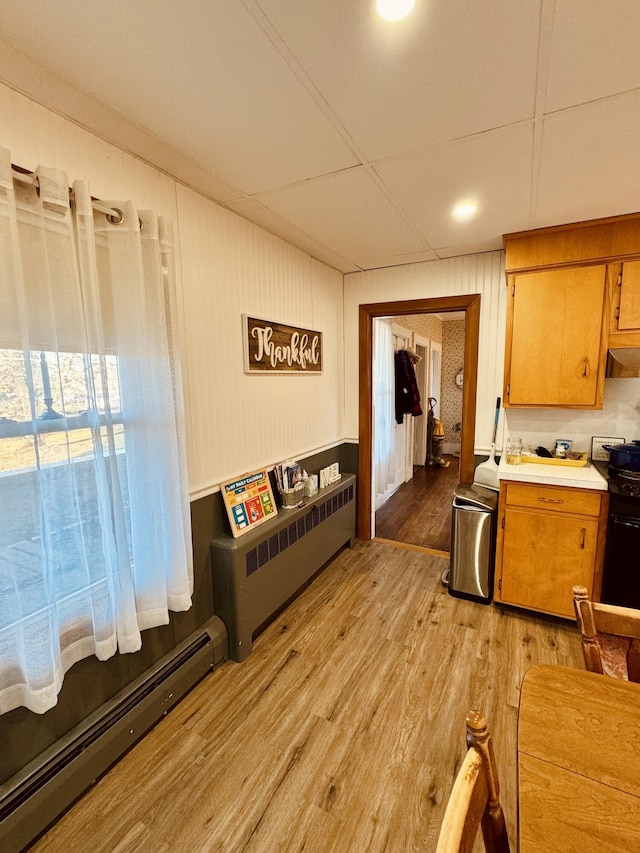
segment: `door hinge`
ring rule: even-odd
[[[616,309],[615,314],[615,319],[618,320],[619,318],[620,313],[620,309],[619,305]]]
[[[502,586],[502,580],[500,577],[498,584],[498,588],[501,592]]]
[[[515,290],[516,288],[515,281],[512,286],[512,297],[515,297]]]
[[[507,384],[507,398],[509,397],[510,393],[510,384],[511,383]]]
[[[623,277],[622,272],[618,274],[617,285],[620,286],[622,285],[622,279]]]
[[[505,529],[505,517],[503,517],[501,523],[502,530],[503,529]]]

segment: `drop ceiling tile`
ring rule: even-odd
[[[609,99],[545,117],[537,203],[534,219],[534,228],[640,211],[640,185],[636,179],[640,146],[640,92]]]
[[[79,127],[90,128],[95,135],[117,147],[137,156],[168,174],[173,176],[202,193],[223,203],[241,195],[240,191],[222,181],[208,168],[195,162],[163,141],[81,91],[76,87],[47,72],[35,61],[0,41],[0,80],[5,81],[14,89],[27,95],[32,101],[74,121]],[[10,147],[8,134],[14,131],[15,117],[7,112],[0,122],[4,129],[3,144]],[[20,129],[17,125],[15,131],[20,139]]]
[[[373,2],[336,0],[292,4],[290,0],[256,0],[369,161],[419,149],[435,142],[456,138],[533,117],[540,13],[540,2],[515,3],[511,0],[485,0],[481,4],[460,0],[418,2],[408,19],[390,24],[376,16]]]
[[[236,0],[196,0],[178,5],[172,0],[156,0],[152,10],[147,3],[110,3],[67,0],[62,4],[48,4],[33,0],[2,0],[3,36],[67,81],[177,149],[218,176],[223,181],[251,193],[354,165],[359,162],[329,118],[252,15]]]
[[[360,268],[368,258],[425,251],[430,248],[407,224],[384,195],[364,167],[357,167],[283,189],[261,194],[258,198],[259,202],[290,222],[294,223],[317,240],[328,245]]]
[[[503,232],[640,210],[640,196],[634,181],[640,130],[640,53],[636,46],[640,14],[639,0],[550,0],[418,1],[414,15],[399,25],[386,25],[373,15],[373,0],[325,0],[309,3],[272,0],[203,0],[124,3],[72,0],[57,4],[31,0],[2,0],[2,31],[11,46],[0,51],[0,76],[13,87],[219,201],[333,267],[347,271],[498,248]],[[454,201],[472,191],[481,195],[481,214],[472,224],[454,225],[447,216]],[[536,156],[531,156],[535,85],[547,117],[539,116]],[[9,135],[25,136],[19,119],[13,130],[10,110],[3,121]],[[375,158],[376,178],[358,164],[364,157]],[[546,23],[555,10],[548,57]],[[536,77],[537,50],[541,51],[540,78]],[[542,48],[538,44],[543,7]],[[379,187],[383,179],[391,201]]]
[[[243,217],[305,252],[320,261],[344,273],[357,271],[361,269],[331,249],[297,227],[265,207],[254,199],[245,198],[236,200],[226,205],[227,208],[236,212]]]
[[[490,241],[476,244],[472,243],[466,244],[460,244],[450,247],[437,248],[437,257],[441,259],[488,252],[503,249],[503,239],[501,235]]]
[[[425,251],[405,253],[396,255],[389,254],[381,255],[378,253],[369,257],[363,257],[361,260],[361,267],[365,270],[371,270],[395,266],[400,266],[427,261],[438,260],[438,255],[432,250],[425,250]]]
[[[529,217],[533,140],[532,122],[522,124],[440,146],[419,154],[387,160],[374,164],[375,169],[399,205],[414,223],[430,245],[440,256],[440,248],[445,250],[459,246],[487,245],[496,248],[502,245],[501,236],[509,231],[529,228]],[[478,206],[478,214],[467,222],[456,222],[451,215],[453,207],[460,202],[475,202]]]
[[[585,2],[581,0],[556,0],[546,97],[545,113],[631,90],[640,87],[640,52],[638,48],[638,37],[640,33],[640,3],[636,0],[608,0],[604,2]]]

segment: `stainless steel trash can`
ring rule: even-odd
[[[475,484],[471,485],[459,484],[454,491],[452,510],[452,528],[448,590],[451,595],[488,604],[492,599],[492,593],[495,553],[495,539],[498,493],[493,490]]]

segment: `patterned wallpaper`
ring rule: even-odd
[[[440,318],[430,314],[415,314],[392,318],[394,322],[425,337],[438,342],[442,342],[442,334],[443,322]]]
[[[460,450],[460,428],[462,417],[462,389],[455,384],[456,375],[463,367],[464,357],[465,320],[452,320],[443,322],[442,341],[443,345],[442,362],[442,379],[441,406],[440,413],[445,432],[443,447],[444,452],[455,452]]]
[[[462,390],[455,385],[455,376],[463,366],[464,352],[465,320],[442,320],[437,316],[426,314],[415,314],[392,318],[394,322],[443,345],[442,356],[442,379],[440,409],[440,417],[445,430],[443,449],[445,454],[460,451],[460,427],[462,416]]]

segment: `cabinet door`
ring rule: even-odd
[[[541,513],[506,507],[503,535],[502,571],[498,594],[502,602],[525,607],[574,619],[572,585],[585,585],[591,594],[593,583],[598,530],[597,519]]]
[[[507,406],[558,406],[595,407],[603,405],[598,396],[603,383],[598,383],[598,372],[600,363],[606,266],[598,265],[593,267],[525,273],[514,276],[511,285],[507,348]]]
[[[623,265],[619,309],[617,321],[617,327],[619,331],[640,330],[640,262],[625,262]]]

